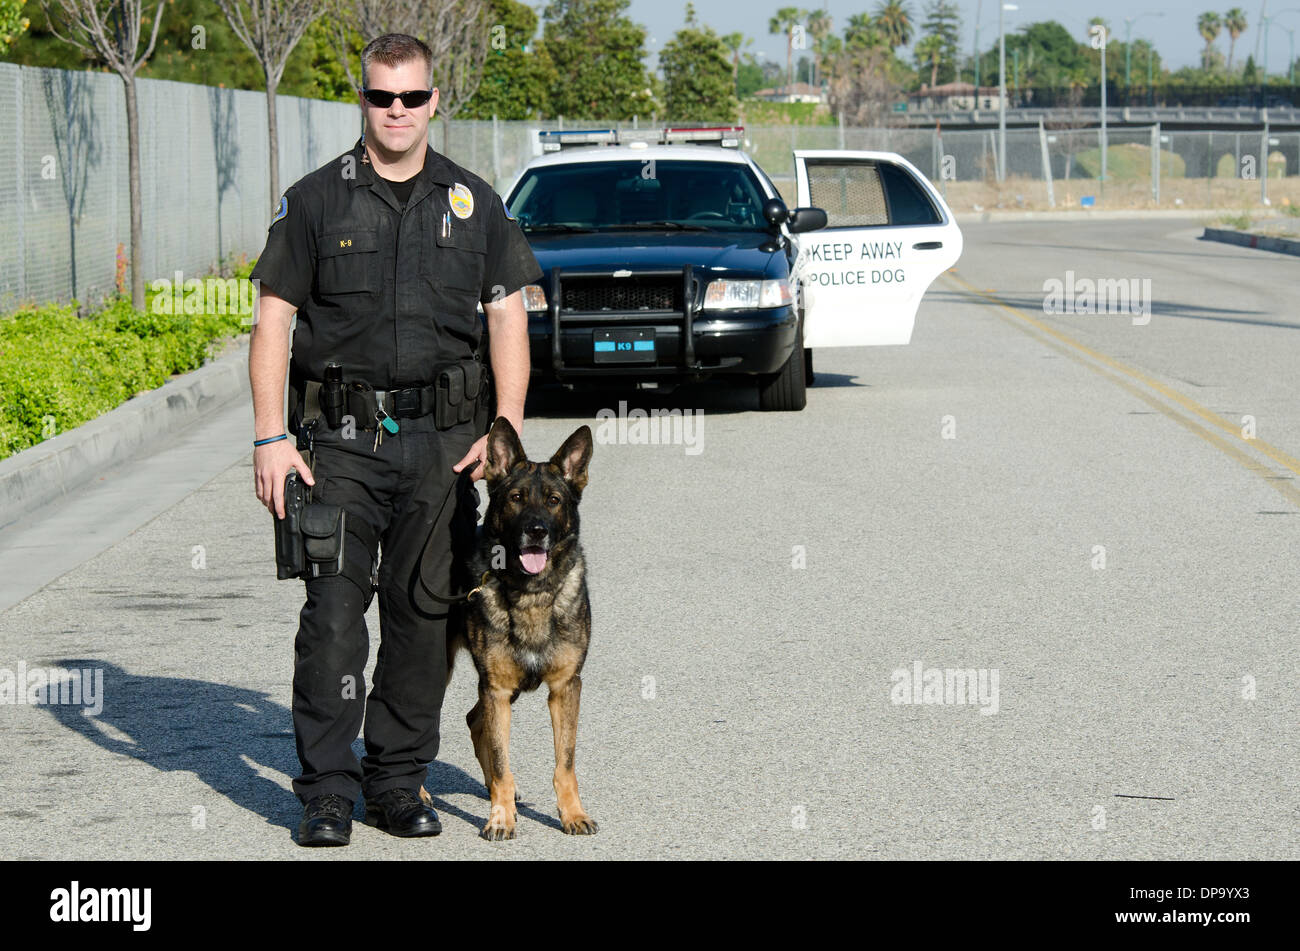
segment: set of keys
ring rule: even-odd
[[[399,429],[398,423],[380,406],[376,411],[375,417],[377,424],[375,431],[375,439],[371,452],[375,452],[382,443],[383,434],[386,430],[390,435],[396,435]]]

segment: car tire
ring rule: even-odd
[[[804,365],[805,387],[812,387],[815,383],[815,374],[813,368],[813,353],[811,348],[804,348]]]
[[[758,383],[759,407],[761,411],[800,411],[806,407],[806,387],[804,373],[805,361],[802,347],[796,345],[781,370],[776,373],[760,376]]]

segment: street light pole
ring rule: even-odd
[[[1271,19],[1269,16],[1261,16],[1264,25],[1263,36],[1263,53],[1261,83],[1261,88],[1266,90],[1268,70],[1269,27]]]
[[[1125,91],[1127,96],[1130,85],[1131,59],[1131,28],[1134,17],[1127,17],[1125,20]]]
[[[1148,80],[1148,93],[1149,105],[1154,107],[1153,67],[1154,53],[1154,48],[1150,45],[1147,50]]]
[[[1271,21],[1290,13],[1300,13],[1300,8],[1288,8],[1264,18],[1266,23],[1266,28],[1264,40],[1265,45],[1264,52],[1265,76],[1263,84],[1266,88],[1267,78],[1267,55],[1268,51],[1267,32],[1267,26],[1271,24]],[[1289,60],[1288,81],[1293,86],[1295,82],[1294,64],[1295,60],[1294,35],[1295,29],[1288,30],[1284,27],[1289,36],[1289,46],[1290,56]],[[1267,96],[1265,96],[1265,104],[1267,101]]]
[[[1103,26],[1100,62],[1101,77],[1100,103],[1101,115],[1101,169],[1100,178],[1103,188],[1107,177],[1107,153],[1108,149],[1107,122],[1106,48],[1108,40]]]
[[[999,36],[999,130],[998,153],[998,182],[1005,180],[1006,159],[1006,85],[1004,21],[1004,11],[1014,11],[1019,8],[1013,4],[999,2],[999,16],[998,20]]]
[[[1126,93],[1130,85],[1131,47],[1131,30],[1133,23],[1145,16],[1164,16],[1163,11],[1148,11],[1125,18],[1125,50],[1126,54],[1125,77],[1125,85]]]

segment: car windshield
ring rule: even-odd
[[[765,197],[751,168],[742,164],[704,161],[631,159],[542,166],[526,172],[507,203],[525,232],[544,233],[653,229],[674,230],[753,230],[763,228],[762,205]]]

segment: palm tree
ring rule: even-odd
[[[809,11],[806,24],[807,31],[813,38],[812,50],[813,54],[813,85],[817,85],[817,72],[820,66],[820,55],[825,37],[830,33],[832,26],[832,21],[828,12],[824,9]]]
[[[1230,36],[1230,49],[1227,68],[1231,74],[1236,41],[1239,36],[1246,31],[1248,25],[1246,13],[1240,7],[1235,7],[1226,12],[1223,17],[1223,26],[1228,32]]]
[[[883,34],[891,49],[907,45],[911,40],[913,33],[913,25],[906,0],[883,0],[876,6],[875,23]]]
[[[914,50],[914,55],[919,66],[929,66],[931,70],[931,79],[930,86],[935,87],[937,80],[937,71],[944,59],[945,48],[943,38],[935,34],[931,34],[918,41]]]
[[[739,31],[721,36],[723,44],[733,53],[733,81],[737,81],[739,61],[742,49],[752,44],[754,39],[745,36]]]
[[[883,37],[877,25],[868,14],[860,13],[850,16],[844,32],[844,42],[846,47],[857,49],[864,49],[873,47],[883,42]]]
[[[1214,12],[1205,12],[1198,17],[1197,26],[1199,34],[1206,41],[1206,47],[1203,53],[1203,68],[1208,68],[1210,61],[1210,52],[1222,26],[1219,15]]]
[[[791,65],[793,30],[806,15],[806,11],[795,7],[785,7],[777,10],[775,15],[769,20],[769,34],[777,34],[784,33],[787,40],[787,83],[791,82]]]

